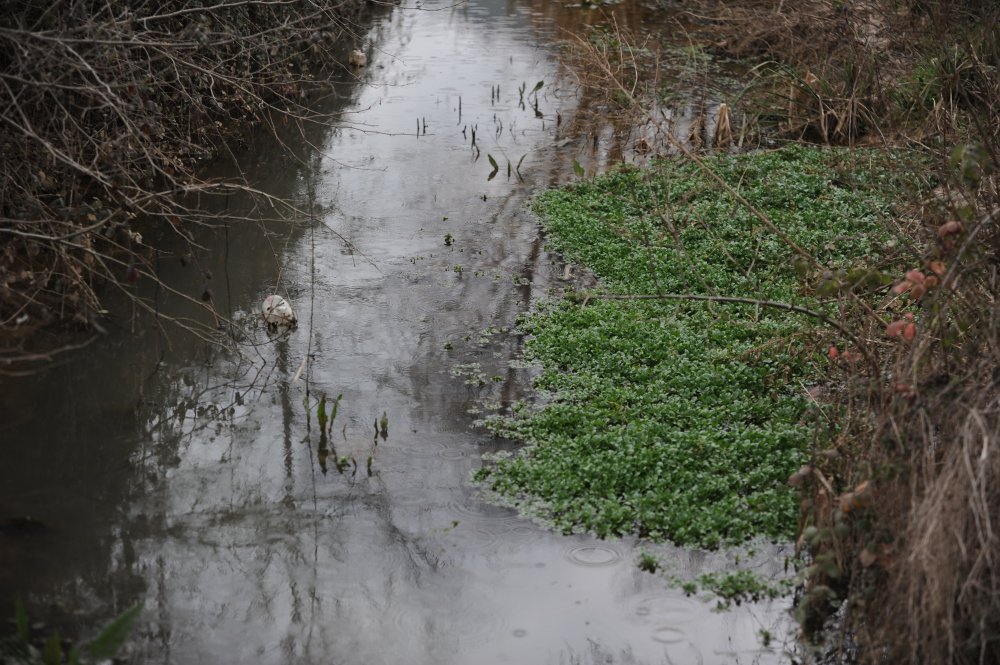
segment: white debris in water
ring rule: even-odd
[[[294,326],[297,320],[290,304],[283,297],[276,295],[268,295],[264,301],[261,309],[262,317],[269,326],[288,327]]]
[[[356,67],[364,67],[367,63],[367,56],[359,49],[354,49],[350,54],[348,60],[349,65]]]

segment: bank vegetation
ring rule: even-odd
[[[749,3],[708,9],[717,27],[728,35],[720,45],[730,53],[762,62],[754,97],[788,135],[817,142],[905,149],[927,167],[919,172],[927,186],[899,192],[902,206],[895,223],[910,260],[885,294],[871,305],[841,296],[845,312],[865,314],[854,330],[879,364],[877,372],[832,361],[827,400],[837,415],[838,434],[812,451],[812,459],[794,479],[803,493],[799,542],[814,564],[806,568],[798,612],[808,635],[817,637],[830,627],[834,650],[857,662],[982,663],[1000,661],[1000,402],[1000,322],[997,318],[1000,194],[997,177],[1000,153],[1000,11],[995,3],[973,0],[876,2]]]
[[[811,655],[824,662],[895,663],[1000,663],[1000,326],[996,299],[1000,289],[1000,180],[1000,12],[994,2],[967,0],[846,0],[711,2],[685,3],[676,32],[693,36],[683,64],[687,68],[701,56],[732,58],[746,65],[749,78],[740,85],[711,89],[712,76],[688,77],[704,83],[709,103],[686,125],[655,74],[681,70],[662,58],[650,67],[650,41],[608,28],[569,41],[574,54],[588,62],[580,83],[606,100],[593,108],[628,115],[645,129],[632,146],[636,153],[665,152],[696,165],[736,216],[749,216],[755,234],[763,229],[783,243],[786,266],[796,266],[799,290],[787,299],[808,298],[814,311],[812,334],[781,341],[823,365],[820,377],[799,391],[817,416],[812,436],[805,438],[804,463],[786,478],[800,499],[796,545],[801,558],[795,613]],[[831,227],[827,244],[807,245],[747,192],[767,185],[767,174],[735,179],[719,176],[727,163],[705,153],[771,147],[789,142],[879,152],[897,162],[892,212],[884,221],[885,243],[866,264],[844,269],[823,252],[851,240],[853,231]],[[547,455],[541,445],[522,458],[479,473],[496,487],[524,500],[538,486],[555,489],[540,502],[564,528],[600,526],[601,506],[615,507],[613,532],[648,530],[628,509],[651,510],[610,484],[628,481],[607,458],[596,461],[594,478],[611,490],[600,506],[585,506],[582,516],[559,511],[558,486],[541,477],[530,459]],[[694,200],[687,195],[664,209],[660,204],[608,218],[616,242],[632,242],[641,256],[693,240],[675,209]],[[675,283],[676,268],[658,271],[650,259],[645,299],[684,299],[704,276],[690,263],[689,283]],[[574,366],[558,353],[542,375],[544,384],[573,382]],[[829,197],[869,169],[856,166],[828,180]],[[537,435],[537,417],[500,426],[528,439]],[[556,311],[574,311],[573,306],[606,307],[606,296],[586,294]],[[583,417],[617,418],[625,407],[611,403],[610,417],[594,410]],[[728,299],[721,286],[704,300]],[[629,235],[640,221],[647,235]],[[678,539],[668,528],[653,535]],[[557,410],[568,403],[556,392]],[[649,325],[675,321],[661,316]]]
[[[169,1],[13,0],[0,15],[0,374],[27,373],[107,329],[108,300],[132,302],[132,310],[160,316],[155,303],[137,295],[136,284],[158,281],[155,266],[158,250],[143,239],[143,229],[168,229],[186,243],[195,243],[194,230],[216,220],[203,202],[239,189],[256,197],[262,210],[271,211],[279,204],[239,179],[220,183],[199,178],[199,163],[238,150],[246,137],[268,133],[278,136],[311,123],[330,123],[308,103],[329,86],[328,75],[347,61],[347,53],[361,45],[355,22],[372,7],[362,0],[207,0],[194,3]],[[178,295],[212,311],[211,292]],[[204,320],[218,320],[213,310]]]

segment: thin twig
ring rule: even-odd
[[[822,313],[797,305],[775,301],[738,297],[695,294],[639,294],[635,295],[621,294],[600,294],[596,297],[607,300],[660,300],[683,301],[702,301],[724,303],[747,304],[763,307],[779,309],[803,314],[821,321],[834,328],[852,342],[863,355],[872,368],[877,372],[879,367],[867,349],[867,345],[845,326]]]

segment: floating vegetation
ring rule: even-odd
[[[118,661],[116,656],[132,633],[134,625],[143,610],[143,604],[138,604],[126,610],[106,624],[98,635],[82,646],[67,646],[57,631],[53,632],[41,643],[31,633],[38,626],[30,624],[23,602],[19,598],[15,603],[14,634],[0,638],[0,662],[44,665],[64,663],[74,664]]]
[[[467,363],[457,365],[451,369],[451,373],[453,377],[465,379],[464,384],[474,386],[481,386],[486,385],[487,381],[486,374],[482,369],[480,363]]]
[[[488,426],[497,434],[531,443],[519,455],[479,470],[475,475],[492,489],[567,532],[586,528],[604,537],[630,533],[680,544],[710,547],[742,542],[756,535],[785,540],[793,535],[799,510],[794,492],[784,481],[802,464],[813,431],[805,417],[809,403],[803,385],[827,367],[828,359],[805,341],[815,334],[815,318],[752,304],[660,300],[656,294],[706,294],[795,303],[824,311],[830,308],[805,295],[788,246],[750,213],[722,193],[718,184],[689,162],[667,160],[648,172],[630,168],[541,195],[535,203],[554,249],[599,275],[606,290],[548,302],[523,321],[526,360],[543,366],[534,387],[551,395],[551,401],[526,415],[488,418]],[[852,186],[834,186],[844,180],[836,162],[852,158],[845,152],[790,147],[774,152],[711,158],[710,167],[824,266],[848,271],[857,262],[875,266],[886,235],[880,220],[888,208],[885,182],[866,154],[842,168],[852,176]]]

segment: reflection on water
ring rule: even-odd
[[[3,391],[8,418],[0,430],[7,444],[0,477],[0,515],[33,516],[43,527],[0,535],[0,598],[25,595],[32,612],[83,636],[115,612],[141,600],[147,609],[129,656],[136,662],[374,663],[773,662],[779,655],[759,648],[758,631],[783,632],[780,607],[758,606],[720,615],[636,569],[634,543],[553,534],[501,507],[484,503],[467,482],[483,451],[499,446],[469,429],[475,415],[512,404],[531,372],[508,365],[517,340],[503,333],[528,301],[559,285],[562,271],[544,251],[536,226],[520,206],[534,188],[568,179],[575,146],[561,141],[577,101],[546,44],[559,26],[597,20],[597,13],[552,4],[479,0],[409,3],[377,20],[364,42],[369,62],[360,85],[338,84],[332,110],[348,110],[340,129],[315,129],[300,144],[303,162],[278,159],[274,147],[253,152],[240,167],[258,188],[296,198],[319,215],[318,223],[241,225],[208,232],[194,263],[166,254],[157,268],[181,292],[199,294],[211,280],[217,306],[236,320],[246,336],[238,354],[149,326],[134,336],[120,334],[35,383]],[[275,291],[291,300],[300,322],[285,336],[270,334],[255,318],[262,297]],[[689,574],[726,565],[725,556],[663,548],[676,573]],[[194,317],[207,315],[158,294],[160,307]],[[234,219],[251,215],[252,201],[226,201]],[[325,429],[316,414],[324,396]]]

